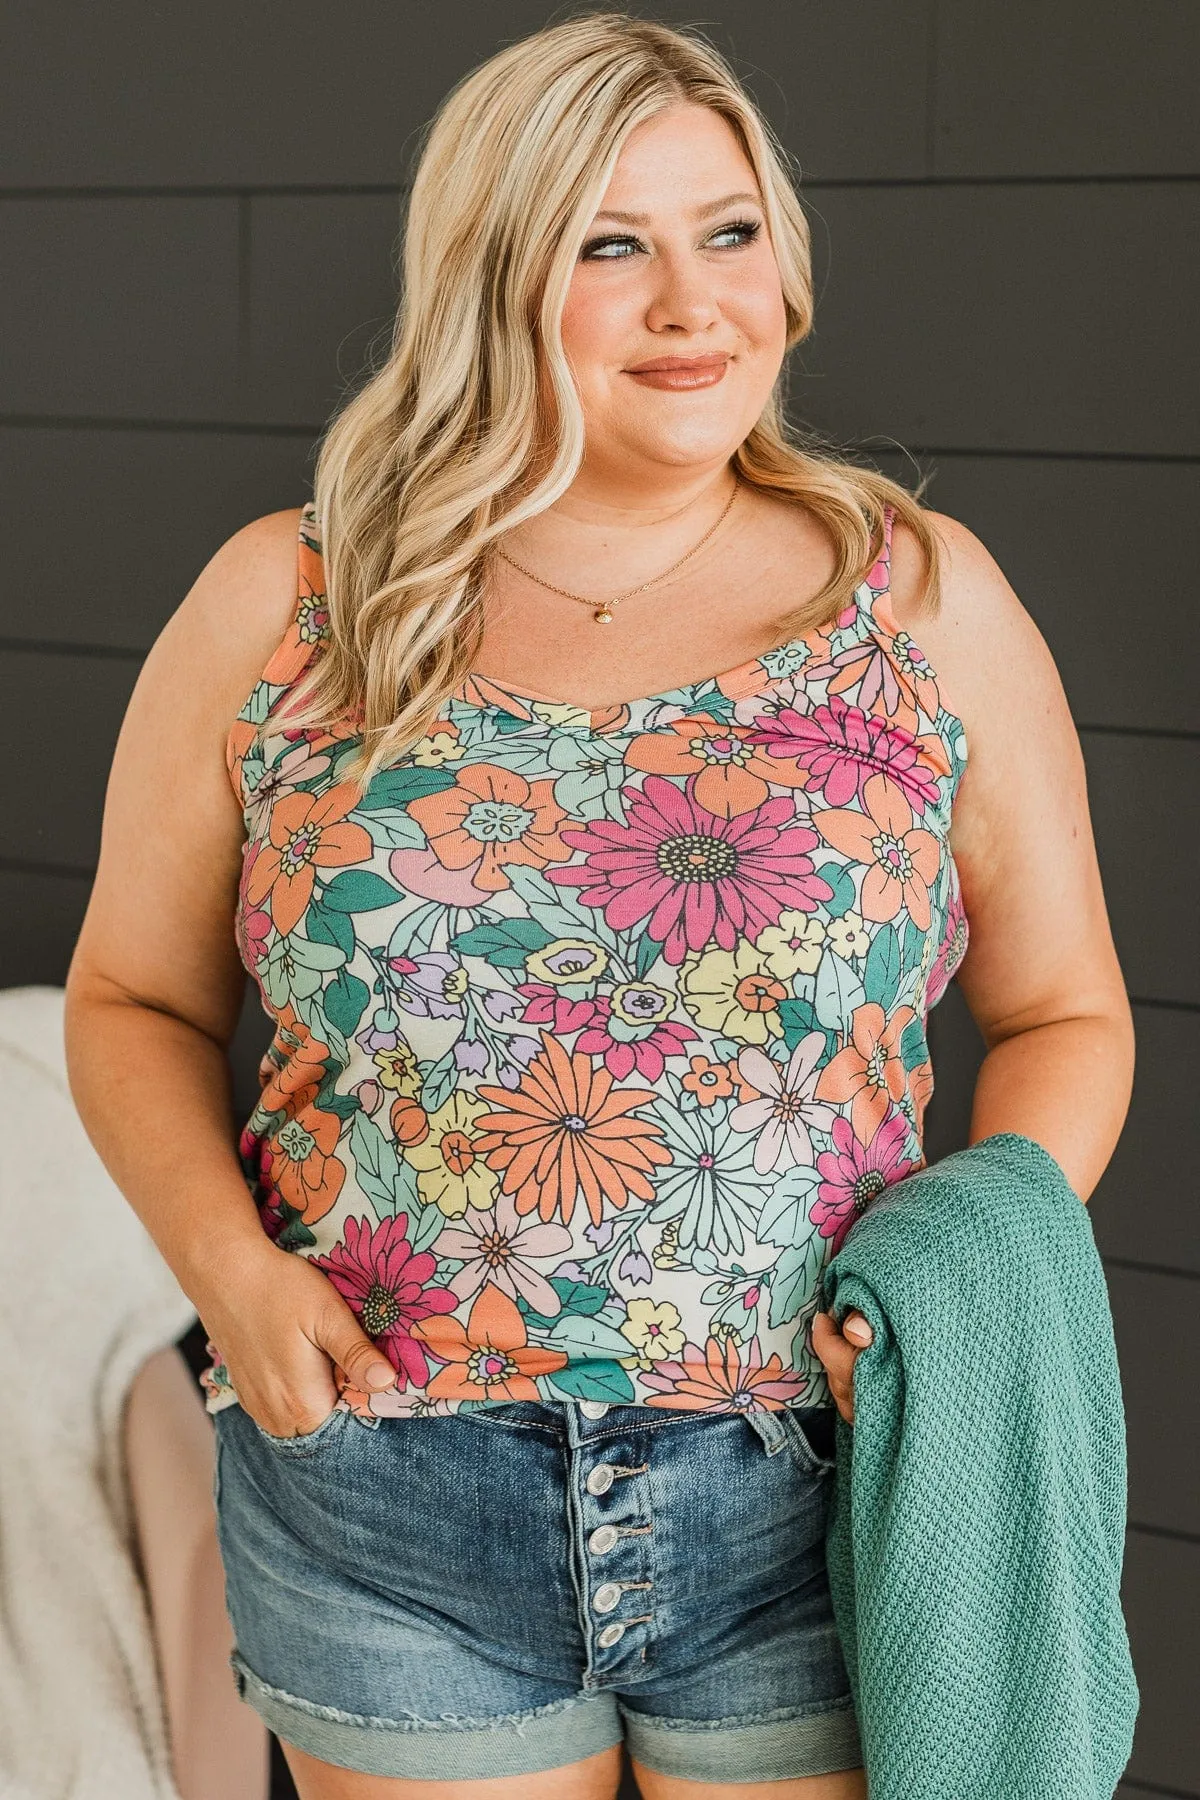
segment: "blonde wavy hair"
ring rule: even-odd
[[[570,17],[504,48],[452,87],[428,127],[409,198],[402,242],[401,293],[387,359],[331,421],[318,448],[313,501],[324,562],[330,635],[288,699],[287,723],[302,727],[353,719],[363,743],[343,775],[362,786],[426,735],[450,695],[474,669],[482,635],[483,592],[496,538],[547,508],[569,487],[582,461],[586,423],[561,342],[560,318],[578,254],[625,141],[639,124],[682,102],[709,107],[729,123],[757,177],[786,306],[786,350],[807,338],[814,315],[809,226],[791,181],[787,154],[722,56],[696,32],[605,10]],[[825,626],[836,617],[882,551],[883,507],[890,503],[920,541],[927,563],[920,605],[940,604],[939,542],[916,496],[881,473],[854,463],[813,432],[788,430],[779,381],[761,415],[730,461],[741,479],[764,492],[795,497],[822,521],[836,550],[836,570],[822,591],[791,621],[790,636]]]

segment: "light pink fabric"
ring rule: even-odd
[[[182,1800],[266,1800],[269,1782],[268,1735],[260,1716],[238,1696],[227,1662],[232,1643],[212,1502],[214,1435],[197,1385],[178,1350],[170,1346],[150,1357],[131,1386],[125,1417],[125,1446],[140,1568],[149,1603],[176,1781]]]

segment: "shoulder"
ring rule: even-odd
[[[1037,729],[1037,722],[1052,714],[1051,731],[1060,735],[1069,715],[1059,673],[1045,638],[990,550],[968,526],[944,513],[925,510],[941,546],[941,605],[935,614],[917,607],[923,572],[923,554],[915,533],[899,519],[894,522],[892,545],[891,602],[894,619],[919,644],[936,672],[944,704],[962,718],[971,750],[1001,741],[1004,734]]]
[[[298,594],[299,529],[302,507],[293,507],[263,515],[247,523],[220,544],[198,575],[170,623],[178,654],[211,672],[209,687],[218,716],[233,715],[285,636],[296,609]]]

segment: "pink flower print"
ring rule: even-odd
[[[555,1036],[560,1038],[582,1029],[590,1023],[597,1011],[597,1001],[589,998],[577,999],[565,995],[549,983],[532,981],[518,984],[516,991],[526,1002],[521,1014],[522,1022],[548,1026]]]
[[[827,1041],[824,1032],[810,1032],[795,1046],[785,1069],[755,1046],[743,1048],[738,1057],[738,1071],[743,1083],[757,1091],[757,1097],[743,1100],[730,1111],[729,1123],[736,1132],[758,1132],[754,1153],[754,1169],[759,1173],[813,1163],[814,1153],[808,1126],[829,1133],[839,1115],[833,1107],[815,1097],[814,1090]]]
[[[795,804],[789,796],[772,797],[756,808],[725,819],[714,814],[664,776],[650,774],[641,790],[622,789],[628,812],[624,823],[601,818],[581,828],[563,828],[562,841],[586,853],[585,863],[545,870],[548,881],[578,886],[582,903],[601,908],[611,928],[621,931],[645,920],[648,936],[662,944],[665,961],[680,964],[689,950],[701,951],[714,937],[719,947],[732,952],[741,936],[754,941],[765,925],[775,923],[784,906],[812,911],[833,893],[828,883],[814,872],[810,852],[819,840],[807,826],[795,825]]]
[[[907,731],[866,713],[835,694],[807,714],[790,707],[782,707],[776,716],[764,715],[746,735],[746,742],[764,746],[772,757],[789,759],[807,772],[806,790],[822,793],[828,806],[842,807],[852,800],[861,800],[866,782],[874,774],[886,774],[902,789],[915,813],[921,814],[940,797],[938,783],[921,759],[922,744]]]
[[[941,850],[938,838],[928,830],[914,827],[912,810],[902,789],[885,774],[873,774],[863,787],[864,812],[833,808],[813,813],[813,824],[824,839],[854,862],[866,865],[859,908],[865,921],[888,922],[905,907],[918,929],[928,930],[931,920],[930,888],[939,870]]]
[[[522,1297],[534,1311],[551,1318],[561,1312],[561,1298],[549,1282],[532,1264],[532,1260],[560,1256],[572,1243],[572,1232],[560,1223],[517,1215],[512,1195],[498,1189],[494,1204],[487,1209],[468,1208],[463,1217],[440,1233],[434,1246],[439,1256],[463,1261],[463,1267],[449,1278],[449,1287],[458,1301],[468,1301],[489,1281],[515,1302]]]
[[[903,1154],[909,1135],[909,1123],[899,1108],[893,1108],[876,1130],[867,1147],[856,1136],[850,1121],[839,1114],[832,1129],[833,1148],[818,1155],[815,1164],[823,1178],[809,1212],[821,1236],[833,1239],[830,1256],[835,1256],[856,1220],[884,1190],[922,1165]]]
[[[684,1056],[686,1044],[700,1036],[691,1026],[670,1019],[677,995],[646,982],[633,981],[619,985],[610,996],[600,996],[595,1003],[595,1016],[577,1039],[576,1050],[603,1056],[605,1067],[619,1081],[635,1072],[652,1083],[660,1080],[666,1057]]]
[[[328,1254],[312,1258],[355,1312],[363,1329],[399,1372],[399,1386],[424,1386],[430,1378],[430,1366],[423,1345],[409,1333],[414,1323],[430,1315],[452,1313],[457,1303],[455,1294],[446,1288],[424,1286],[436,1268],[436,1259],[427,1251],[415,1253],[407,1238],[408,1215],[400,1212],[372,1226],[368,1218],[345,1220],[342,1240]]]

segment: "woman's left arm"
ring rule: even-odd
[[[1087,1202],[1111,1158],[1128,1113],[1136,1054],[1132,1014],[1108,919],[1089,811],[1083,756],[1057,667],[1041,633],[986,548],[966,526],[940,513],[928,514],[946,547],[942,610],[933,629],[912,622],[912,636],[931,654],[944,702],[963,719],[967,736],[967,766],[954,801],[950,836],[968,922],[968,949],[956,977],[986,1046],[974,1093],[968,1143],[1008,1130],[1034,1138],[1056,1159],[1082,1201]]]

